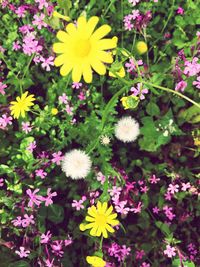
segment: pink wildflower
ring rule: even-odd
[[[98,172],[97,175],[97,180],[102,184],[104,184],[106,179],[106,177],[100,172]]]
[[[31,152],[31,154],[36,147],[36,141],[34,141],[32,142],[28,145],[27,150]]]
[[[16,15],[20,18],[21,18],[25,17],[26,11],[26,10],[25,6],[19,6],[15,11]]]
[[[153,184],[157,184],[158,181],[160,181],[160,178],[157,178],[156,175],[152,175],[149,179],[150,183]]]
[[[62,156],[62,152],[60,151],[57,152],[52,154],[53,157],[52,162],[58,164],[56,165],[60,165],[61,161],[63,160],[64,156]]]
[[[139,202],[137,207],[136,208],[132,208],[131,211],[133,211],[135,213],[140,213],[143,206],[142,202]]]
[[[3,114],[1,118],[0,116],[0,126],[4,127],[3,128],[7,127],[7,125],[12,125],[12,119],[14,119],[10,116],[5,115],[7,114]]]
[[[34,15],[33,19],[34,18],[34,20],[32,22],[33,25],[36,25],[39,30],[43,29],[41,28],[43,27],[47,27],[47,24],[44,22],[45,14],[41,13],[43,14],[41,14],[38,16],[39,15]]]
[[[187,86],[187,82],[186,82],[182,80],[181,82],[180,80],[179,84],[178,82],[175,88],[175,91],[180,91],[184,92],[184,91]]]
[[[5,90],[3,89],[7,88],[7,85],[2,83],[1,81],[0,84],[0,94],[5,95]]]
[[[41,65],[43,69],[46,69],[46,71],[50,71],[51,70],[50,66],[54,66],[54,57],[53,56],[49,56],[51,57],[45,59],[45,58],[42,57],[41,56],[40,61],[43,62]]]
[[[177,12],[176,10],[177,14],[182,15],[184,14],[184,9],[182,7],[178,7]]]
[[[128,213],[130,209],[130,208],[124,206],[127,204],[127,201],[122,201],[118,203],[115,207],[117,213],[120,213],[124,215],[128,214]]]
[[[16,219],[12,220],[11,222],[12,222],[14,226],[21,226],[22,224],[22,220],[21,216],[17,216]]]
[[[72,84],[72,88],[79,89],[81,86],[82,88],[82,83],[80,82],[73,82]]]
[[[55,266],[54,263],[54,259],[55,261],[54,257],[51,262],[49,259],[45,260],[46,267],[54,267]]]
[[[136,63],[135,65],[135,63],[134,59],[130,58],[129,60],[130,61],[126,63],[125,66],[127,68],[127,72],[129,72],[129,73],[133,71],[136,71],[137,70],[136,64],[138,65],[139,66],[143,65],[143,61],[142,60],[138,60]]]
[[[72,207],[76,209],[78,211],[82,209],[84,209],[84,205],[82,205],[84,201],[82,199],[78,201],[77,200],[73,200]]]
[[[72,236],[71,238],[68,234],[68,239],[65,239],[64,242],[65,247],[68,246],[73,243]]]
[[[39,4],[38,8],[41,10],[45,7],[46,9],[48,6],[48,4],[46,0],[35,0],[35,2]]]
[[[32,126],[30,126],[30,122],[22,122],[22,132],[23,130],[26,134],[30,132],[31,132],[32,128]]]
[[[121,187],[113,186],[111,190],[110,188],[108,191],[110,194],[110,196],[120,195],[122,190],[122,188]]]
[[[15,41],[17,42],[13,42],[13,48],[12,46],[13,51],[18,51],[21,47],[20,43],[18,42],[20,41]]]
[[[136,253],[136,259],[142,259],[145,254],[144,250],[137,250]]]
[[[35,224],[34,218],[33,215],[27,216],[29,215],[25,214],[23,219],[22,222],[22,227],[26,228],[27,227],[31,224]]]
[[[142,89],[142,85],[143,84],[139,83],[137,84],[137,88],[133,87],[131,87],[130,91],[133,92],[134,97],[135,96],[139,96],[140,100],[144,100],[145,98],[144,94],[147,94],[148,93],[148,89],[146,88]]]
[[[42,46],[38,44],[40,43],[35,39],[35,34],[33,33],[28,33],[23,39],[23,50],[24,54],[26,54],[30,56],[35,53],[37,53],[41,51],[42,51]]]
[[[79,100],[83,101],[84,99],[85,101],[86,97],[84,93],[82,92],[80,92],[78,96]]]
[[[43,244],[47,244],[50,240],[52,236],[53,235],[49,232],[51,231],[47,231],[47,233],[45,234],[43,233],[40,238],[40,243]]]
[[[169,193],[174,194],[179,191],[179,185],[178,184],[172,185],[174,184],[169,184],[168,188],[168,192],[171,192]]]
[[[187,189],[191,188],[191,186],[190,182],[186,182],[188,183],[183,183],[181,184],[182,186],[181,190],[183,191],[187,191]]]
[[[58,256],[62,257],[64,253],[62,250],[62,246],[63,242],[62,240],[58,241],[59,240],[55,241],[54,241],[52,245],[51,246],[51,247],[53,251],[52,252]]]
[[[197,81],[194,81],[193,84],[194,85],[199,89],[200,89],[200,76],[198,76],[197,79]]]
[[[153,209],[153,213],[156,214],[158,214],[160,210],[156,205]]]
[[[67,104],[68,102],[68,98],[66,94],[64,93],[60,96],[59,96],[58,100],[59,98],[59,103],[62,104]]]
[[[73,115],[73,107],[71,107],[68,103],[65,108],[65,111],[68,113],[66,114]]]
[[[35,174],[42,179],[44,179],[47,175],[47,173],[42,170],[44,169],[39,169],[35,171]]]
[[[128,2],[134,6],[138,4],[137,3],[141,2],[139,1],[141,0],[128,0]]]
[[[198,62],[198,58],[196,57],[195,56],[192,60],[192,62],[186,61],[185,64],[184,74],[188,75],[189,76],[193,76],[197,75],[200,71],[200,64],[198,63],[196,62]]]
[[[167,245],[166,248],[166,250],[164,250],[164,254],[168,256],[170,258],[171,258],[176,255],[176,251],[175,253],[176,249],[175,248],[170,246],[171,245]]]
[[[21,250],[17,251],[14,252],[20,256],[20,258],[24,258],[29,256],[28,255],[30,254],[30,251],[29,250],[25,250],[25,248],[23,247],[18,248]]]
[[[43,199],[45,202],[45,206],[49,206],[49,205],[53,204],[52,197],[53,197],[57,196],[57,192],[52,192],[51,194],[51,188],[48,188],[47,191],[47,197],[44,197]]]
[[[35,189],[33,192],[29,189],[27,190],[26,191],[26,192],[30,199],[28,203],[28,207],[33,207],[33,206],[35,203],[38,207],[41,203],[42,200],[43,202],[43,197],[36,194],[38,191],[39,193],[39,189]]]

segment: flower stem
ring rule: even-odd
[[[103,235],[102,235],[100,240],[99,249],[100,250],[102,251],[103,239]]]

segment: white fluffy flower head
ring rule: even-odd
[[[139,125],[137,121],[130,116],[126,117],[121,118],[115,126],[115,134],[116,138],[120,140],[120,141],[127,142],[131,142],[135,141],[139,134]]]
[[[72,178],[73,179],[79,179],[84,178],[89,174],[91,167],[92,164],[90,159],[88,155],[83,151],[76,149],[74,149],[69,152],[65,154],[64,158],[61,165],[63,172],[65,172],[66,176],[68,177],[68,176]]]

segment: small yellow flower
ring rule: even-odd
[[[95,256],[87,256],[86,259],[87,263],[88,263],[93,267],[103,267],[107,264],[106,263],[102,258]]]
[[[25,111],[26,112],[30,110],[29,106],[30,107],[34,105],[33,101],[35,100],[34,95],[31,95],[27,96],[28,94],[28,92],[26,92],[22,94],[21,98],[18,96],[16,99],[16,101],[11,101],[11,107],[10,105],[11,114],[13,117],[18,119],[20,116],[21,115],[24,119],[25,115]]]
[[[51,111],[52,116],[53,115],[57,115],[58,113],[58,109],[56,108],[52,108]]]
[[[130,96],[124,97],[121,98],[122,106],[123,104],[124,109],[132,109],[136,108],[139,102],[139,98],[137,96],[131,95]]]
[[[200,147],[200,137],[194,137],[194,145],[198,147]]]
[[[60,42],[54,44],[53,47],[54,52],[60,54],[56,58],[54,63],[56,67],[61,66],[60,70],[61,76],[67,76],[72,70],[72,80],[75,82],[79,82],[83,74],[84,80],[88,83],[92,83],[92,69],[100,75],[105,75],[106,71],[106,67],[104,63],[108,64],[113,62],[113,58],[111,54],[105,51],[112,49],[116,47],[116,40],[103,38],[111,31],[111,27],[108,25],[104,25],[94,31],[95,28],[99,20],[99,18],[95,16],[92,17],[87,21],[85,17],[82,16],[77,19],[77,26],[73,23],[69,23],[66,27],[66,31],[58,31],[57,36]]]
[[[115,72],[117,73],[116,74],[122,78],[125,76],[125,70],[123,66],[122,66],[120,70]],[[118,77],[111,71],[109,71],[109,76],[112,77]]]
[[[119,224],[119,222],[117,219],[116,221],[117,215],[116,213],[112,213],[113,209],[112,204],[108,209],[108,205],[106,202],[102,203],[98,201],[97,206],[96,208],[94,205],[89,208],[88,209],[88,215],[90,216],[86,216],[85,220],[90,223],[80,225],[80,230],[83,231],[90,229],[90,235],[93,236],[99,236],[103,235],[104,239],[108,237],[108,233],[106,232],[114,233],[113,225],[114,226],[115,226]]]
[[[146,43],[142,41],[138,41],[140,42],[137,42],[136,47],[137,52],[141,55],[147,52],[148,48]]]

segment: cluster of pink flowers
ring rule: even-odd
[[[106,178],[103,174],[102,172],[98,172],[97,175],[97,181],[99,181],[103,186],[104,182],[105,184]]]
[[[173,213],[173,208],[168,206],[169,205],[165,205],[163,208],[163,210],[167,218],[171,221],[177,216]]]
[[[35,224],[34,217],[35,216],[31,215],[30,216],[27,214],[25,214],[23,218],[23,220],[21,216],[17,216],[16,219],[12,220],[13,225],[17,227],[18,225],[18,227],[23,226],[21,227],[25,228],[31,225],[31,224]]]
[[[140,10],[132,10],[132,13],[129,14],[124,17],[124,24],[125,30],[131,31],[133,28],[139,31],[141,31],[144,27],[145,29],[152,18],[152,14],[150,10],[145,13],[146,14],[142,14],[138,11]]]
[[[51,188],[48,188],[47,191],[47,196],[45,197],[38,195],[37,196],[37,192],[39,192],[39,189],[36,189],[32,192],[30,189],[26,190],[26,192],[29,198],[28,207],[32,208],[34,205],[35,204],[36,206],[40,206],[41,202],[45,201],[45,206],[49,206],[49,205],[53,204],[52,197],[58,196],[56,192],[51,192]]]
[[[31,56],[32,54],[36,54],[42,51],[43,47],[40,45],[38,40],[36,40],[35,35],[35,33],[33,32],[29,33],[28,33],[24,36],[23,40],[23,44],[22,46],[24,54]]]
[[[137,67],[141,66],[143,65],[143,61],[141,60],[139,60],[135,62],[133,58],[131,58],[130,57],[129,62],[125,63],[125,67],[127,68],[127,72],[130,73],[135,73],[133,72],[137,73]]]
[[[189,260],[194,260],[196,256],[198,253],[198,252],[195,245],[192,243],[190,243],[187,247],[188,250],[190,254],[189,258],[191,259]]]
[[[130,91],[132,92],[134,96],[137,96],[141,99],[139,100],[144,100],[145,98],[145,94],[148,94],[148,89],[146,88],[142,88],[142,85],[143,84],[139,83],[138,82],[137,87],[131,87]]]
[[[57,99],[59,99],[59,103],[61,104],[65,104],[65,111],[68,113],[66,114],[73,115],[73,107],[72,107],[66,94],[64,93]]]
[[[130,247],[126,247],[126,245],[123,245],[121,246],[116,243],[112,243],[108,249],[107,248],[108,252],[109,255],[114,257],[120,262],[124,261],[126,257],[130,255],[131,248]]]

